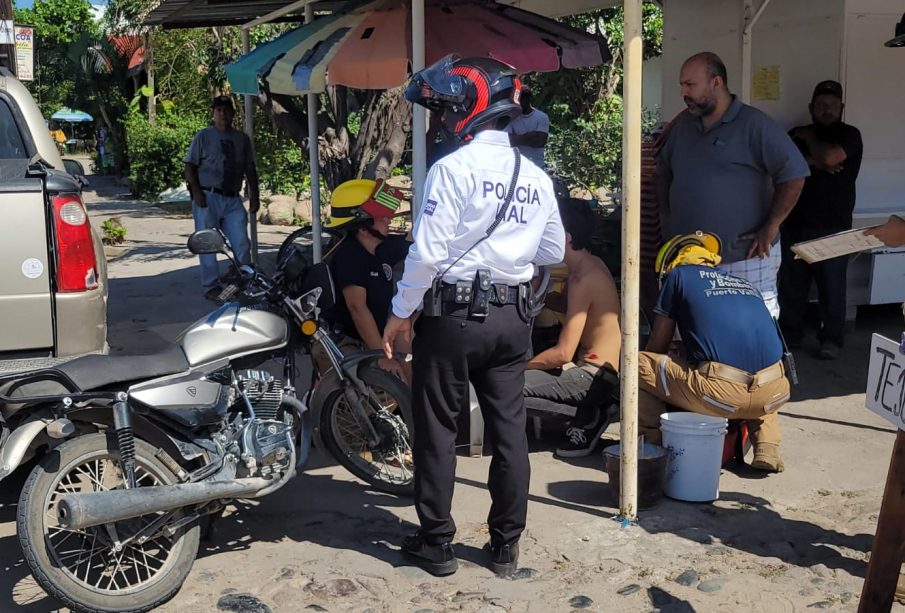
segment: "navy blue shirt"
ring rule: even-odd
[[[394,291],[394,266],[405,258],[410,244],[403,236],[389,235],[377,248],[374,254],[369,253],[354,236],[347,237],[331,256],[329,265],[337,293],[337,302],[331,311],[325,314],[325,318],[340,329],[342,333],[361,340],[342,292],[347,287],[351,285],[363,287],[366,291],[366,304],[374,317],[378,330],[382,334],[387,320]]]
[[[706,266],[686,265],[674,268],[665,279],[654,312],[675,321],[682,337],[690,364],[712,361],[732,366],[753,374],[779,361],[783,351],[774,321],[766,307],[760,294],[748,281]]]

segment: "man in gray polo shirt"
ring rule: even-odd
[[[248,218],[240,192],[244,177],[248,185],[250,214],[256,214],[260,207],[257,176],[250,139],[246,134],[232,127],[235,112],[231,97],[223,95],[212,100],[212,125],[196,132],[185,158],[185,177],[192,195],[195,229],[218,228],[225,234],[239,265],[250,264],[250,244],[247,232]],[[220,284],[219,273],[215,255],[200,255],[201,277],[205,298],[217,302],[223,290]]]
[[[781,257],[778,242],[780,225],[795,205],[809,171],[806,161],[784,130],[764,113],[743,103],[728,91],[726,67],[717,55],[707,52],[694,55],[684,63],[680,73],[681,92],[688,109],[674,121],[657,159],[657,183],[664,237],[702,230],[716,234],[723,239],[723,263],[718,267],[728,274],[744,278],[759,290],[774,318],[779,314],[776,283]]]

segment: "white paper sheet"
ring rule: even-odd
[[[876,248],[884,247],[884,245],[876,236],[864,236],[865,227],[841,232],[817,239],[802,242],[795,244],[791,248],[798,258],[803,259],[809,263],[813,263],[844,255]]]

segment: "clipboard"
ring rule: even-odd
[[[868,236],[863,233],[869,227],[864,227],[840,232],[816,239],[797,243],[790,248],[795,254],[796,259],[802,259],[811,264],[844,255],[884,247],[884,243],[874,236]]]

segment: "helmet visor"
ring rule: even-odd
[[[466,81],[462,76],[451,73],[457,58],[454,54],[449,54],[432,65],[414,74],[404,96],[411,102],[425,106],[433,110],[437,110],[447,105],[464,102],[466,89]]]

